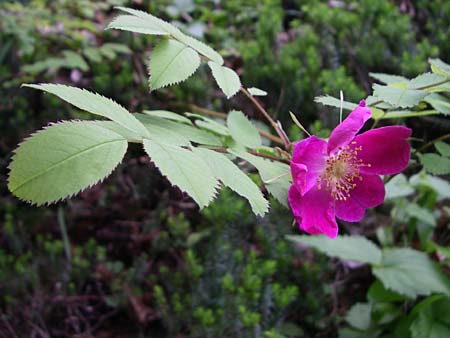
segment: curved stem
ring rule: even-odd
[[[429,142],[422,146],[413,153],[416,153],[421,152],[423,150],[437,142],[445,140],[450,138],[450,133],[445,135],[444,135],[437,138]]]

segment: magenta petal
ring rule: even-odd
[[[315,185],[317,184],[317,178],[324,168],[326,161],[326,151],[327,145],[326,141],[315,136],[311,136],[295,144],[293,155],[291,162],[291,171],[294,183],[299,191],[303,195]]]
[[[371,112],[369,108],[365,107],[365,102],[366,101],[362,100],[357,108],[354,109],[343,122],[338,125],[332,132],[329,139],[328,144],[328,153],[331,154],[333,153],[340,147],[346,146],[348,144],[353,140],[355,136],[363,126],[367,120],[371,117]]]
[[[335,238],[338,232],[338,228],[334,214],[334,204],[330,194],[326,191],[314,188],[309,191],[303,196],[302,196],[294,184],[289,190],[288,199],[295,218],[301,229],[310,234],[324,234],[331,238]]]
[[[385,195],[384,183],[379,176],[366,174],[361,174],[362,181],[356,180],[356,186],[350,193],[350,197],[345,201],[337,201],[335,205],[336,211],[336,216],[340,219],[351,222],[355,222],[359,221],[364,217],[365,209],[377,206],[383,203]]]
[[[356,142],[355,147],[363,147],[358,153],[358,157],[365,165],[370,164],[370,166],[364,166],[360,167],[360,171],[365,173],[382,175],[393,174],[400,172],[406,168],[409,162],[410,156],[410,146],[406,139],[411,136],[411,129],[401,126],[388,126],[371,130],[357,136],[354,141]]]

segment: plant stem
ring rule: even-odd
[[[203,108],[198,106],[194,104],[190,104],[189,107],[191,110],[196,111],[203,114],[218,118],[225,119],[227,118],[227,114],[222,113]],[[258,129],[259,134],[264,137],[265,137],[274,142],[283,145],[285,144],[282,139],[278,137],[273,135],[270,133],[260,129]]]
[[[68,234],[65,220],[64,216],[64,212],[63,208],[59,205],[57,215],[58,222],[60,226],[61,235],[63,240],[66,257],[70,267],[71,260],[72,258],[71,251],[70,242]]]
[[[269,114],[252,95],[243,87],[242,88],[241,86],[240,91],[244,93],[257,108],[264,116],[275,130],[280,137],[283,141],[283,143],[286,149],[288,149],[291,143],[289,139],[284,131],[277,122],[275,122],[271,116]]]
[[[413,153],[416,153],[421,152],[423,150],[437,142],[445,140],[450,138],[450,133],[445,135],[444,135],[437,138],[429,142],[422,146]]]

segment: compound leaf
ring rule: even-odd
[[[134,32],[138,33],[154,35],[166,35],[170,34],[155,20],[155,21],[146,20],[140,17],[132,15],[120,15],[113,20],[113,21],[109,23],[106,29],[117,29],[121,30]]]
[[[40,205],[47,203],[52,203],[75,194],[107,177],[121,161],[127,149],[127,142],[124,137],[114,132],[89,122],[77,121],[54,124],[36,133],[19,145],[11,162],[8,186],[11,192],[19,198]]]

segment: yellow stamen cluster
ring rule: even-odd
[[[347,146],[343,147],[339,147],[337,153],[327,158],[324,172],[319,177],[317,180],[319,191],[323,187],[330,192],[331,196],[336,200],[341,201],[345,201],[350,195],[350,191],[356,187],[356,180],[362,181],[362,177],[360,174],[360,167],[365,166],[370,167],[370,164],[366,164],[360,159],[358,159],[358,152],[362,150],[362,146],[354,147],[357,142],[352,142],[353,147]]]

